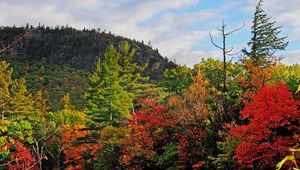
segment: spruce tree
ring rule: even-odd
[[[251,49],[249,52],[245,49],[242,50],[244,54],[254,60],[255,65],[263,65],[267,63],[268,61],[268,56],[273,56],[276,51],[280,50],[284,50],[285,48],[288,44],[288,42],[285,42],[286,37],[279,37],[279,33],[281,32],[280,27],[276,27],[275,24],[277,22],[271,22],[270,19],[262,8],[262,6],[263,0],[260,0],[258,4],[256,6],[256,10],[254,14],[254,18],[252,24],[252,29],[251,34],[252,32],[252,37],[248,45]]]

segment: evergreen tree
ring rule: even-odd
[[[120,76],[120,84],[127,93],[130,99],[129,103],[131,108],[133,108],[133,100],[142,95],[143,95],[145,88],[149,87],[152,85],[143,83],[149,79],[148,77],[144,77],[140,74],[143,72],[147,65],[141,66],[140,67],[137,63],[133,63],[133,57],[136,51],[136,49],[135,48],[131,48],[130,44],[126,41],[122,41],[119,45],[118,51],[113,51],[116,52],[114,56],[118,56],[118,63],[120,67],[119,78]]]
[[[31,119],[33,115],[34,108],[33,103],[34,105],[32,94],[28,92],[26,85],[26,81],[24,78],[20,78],[20,79],[15,80],[11,87],[10,92],[11,90],[12,95],[12,99],[11,104],[10,102],[11,107],[9,111],[11,118],[19,120],[26,118],[30,118]]]
[[[285,42],[286,37],[278,37],[278,35],[281,31],[280,28],[282,27],[276,27],[275,24],[277,22],[271,22],[270,19],[262,8],[261,5],[262,7],[263,0],[260,0],[258,4],[256,6],[256,10],[254,14],[254,19],[252,25],[252,32],[251,30],[252,36],[252,37],[249,43],[248,41],[248,47],[249,45],[251,49],[249,52],[245,49],[242,50],[244,54],[253,59],[256,65],[263,65],[268,62],[267,58],[268,56],[272,56],[277,50],[284,50],[285,48],[288,44],[288,42]]]
[[[45,100],[43,94],[41,90],[38,90],[33,97],[34,108],[35,116],[38,121],[38,123],[42,123],[41,122],[46,120],[46,116],[47,117],[49,113],[48,110],[49,112],[49,108],[46,98]]]
[[[61,100],[63,104],[65,110],[72,110],[73,109],[71,103],[71,101],[69,93],[65,94]]]
[[[120,85],[120,79],[119,77],[120,67],[118,63],[118,58],[116,50],[111,44],[106,50],[104,57],[103,64],[100,63],[100,59],[97,61],[95,70],[89,80],[90,87],[85,95],[88,103],[86,112],[90,117],[91,121],[90,128],[95,129],[101,128],[110,125],[118,126],[121,120],[125,117],[129,116],[128,105],[128,97],[124,90]]]
[[[32,114],[34,109],[33,104],[33,99],[31,93],[28,92],[26,85],[26,81],[24,78],[16,79],[17,80],[12,79],[12,76],[13,70],[10,68],[8,63],[4,61],[0,61],[0,97],[1,95],[0,102],[0,110],[2,114],[2,121],[4,121],[6,115],[9,119],[20,120],[26,118],[33,115]]]
[[[0,61],[0,111],[2,116],[1,121],[1,125],[3,125],[5,120],[5,114],[7,111],[9,107],[9,103],[12,99],[11,94],[9,89],[11,85],[13,82],[12,78],[11,78],[13,70],[10,68],[8,63],[4,61]]]
[[[132,62],[133,57],[136,50],[131,48],[128,42],[125,41],[120,43],[118,49],[111,45],[108,46],[104,55],[103,62],[97,61],[95,70],[89,80],[90,87],[85,95],[88,103],[87,109],[87,113],[92,120],[90,126],[94,128],[104,127],[110,125],[118,126],[121,121],[129,117],[130,108],[134,109],[134,100],[143,93],[144,89],[150,85],[143,84],[148,78],[141,75],[146,66],[139,66],[135,63]]]

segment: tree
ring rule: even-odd
[[[254,14],[254,18],[252,24],[252,29],[251,34],[252,32],[252,37],[250,41],[248,43],[248,47],[249,45],[251,49],[249,52],[245,49],[242,50],[245,55],[253,59],[256,65],[260,65],[260,66],[265,64],[268,62],[267,58],[268,56],[272,56],[277,50],[284,50],[285,48],[288,44],[289,43],[284,40],[288,37],[279,37],[279,33],[281,32],[280,27],[276,27],[275,24],[277,22],[270,22],[270,19],[262,8],[262,6],[263,0],[260,0],[258,4],[256,6],[256,10]]]
[[[207,130],[209,110],[206,104],[206,98],[208,94],[206,87],[208,84],[208,80],[204,79],[201,73],[197,72],[195,76],[193,76],[192,82],[189,86],[188,89],[184,91],[182,96],[174,96],[169,99],[169,104],[177,117],[177,122],[175,123],[177,127],[177,132],[176,136],[178,140],[178,149],[180,160],[180,164],[187,167],[192,168],[193,166],[204,165],[206,160],[207,160],[207,156],[211,154],[210,148],[208,146],[210,138],[208,134],[207,135]],[[212,142],[209,144],[213,144]]]
[[[22,43],[22,41],[30,35],[35,29],[26,29],[24,33],[14,37],[14,40],[4,45],[2,43],[2,47],[0,47],[0,54],[6,52],[6,51],[14,49],[18,44]]]
[[[140,169],[166,169],[172,165],[165,163],[169,161],[172,162],[172,159],[177,156],[177,152],[172,155],[169,154],[167,161],[162,161],[164,156],[165,158],[169,151],[167,148],[172,141],[172,129],[175,129],[176,116],[168,111],[166,106],[162,104],[157,103],[156,99],[150,98],[140,100],[141,108],[134,112],[128,122],[128,127],[130,131],[129,135],[123,140],[122,154],[121,158],[122,164],[125,168]]]
[[[129,111],[131,107],[134,111],[134,100],[143,93],[143,91],[148,85],[142,83],[149,78],[141,76],[141,72],[144,70],[145,66],[138,66],[137,63],[132,63],[133,56],[135,52],[135,49],[131,49],[130,45],[126,42],[122,42],[119,44],[119,48],[115,48],[112,44],[107,47],[102,64],[98,58],[95,70],[90,78],[90,87],[84,97],[88,100],[88,105],[87,114],[90,115],[92,121],[90,126],[99,127],[104,127],[108,125],[119,126],[121,121],[129,117]]]
[[[214,46],[222,50],[223,58],[223,94],[225,97],[223,97],[223,106],[224,112],[227,116],[228,112],[228,105],[227,98],[226,98],[225,94],[227,91],[227,86],[226,88],[227,80],[227,63],[226,59],[227,55],[234,55],[230,53],[233,51],[233,46],[232,48],[228,50],[226,46],[226,39],[228,36],[241,29],[245,26],[243,25],[236,29],[226,32],[225,29],[226,25],[222,20],[222,28],[220,29],[216,29],[222,33],[222,46],[217,45],[214,41],[210,33],[209,34],[211,42]]]
[[[293,99],[292,93],[288,91],[287,85],[281,84],[274,84],[272,85],[266,85],[261,89],[252,97],[250,102],[245,101],[245,107],[241,113],[244,124],[235,126],[231,125],[229,127],[230,139],[235,139],[240,141],[236,149],[235,148],[236,153],[234,157],[243,168],[260,169],[274,169],[276,165],[289,151],[289,147],[293,147],[299,144],[299,127],[300,121],[299,116],[300,112],[298,111],[300,105],[299,101]]]
[[[28,92],[26,85],[26,81],[24,78],[20,78],[20,79],[15,80],[10,90],[12,95],[13,101],[12,99],[10,103],[11,107],[9,111],[8,109],[9,116],[11,119],[20,120],[27,118],[31,119],[32,116],[34,116],[33,112],[34,108],[33,104],[34,104],[32,96],[32,94]]]
[[[15,152],[11,155],[10,160],[7,165],[8,170],[13,170],[30,169],[34,170],[38,169],[36,165],[36,159],[35,157],[31,155],[30,150],[24,146],[21,142],[15,140],[14,145]]]
[[[81,138],[84,137],[90,133],[90,131],[84,130],[82,130],[87,128],[83,125],[77,124],[73,126],[68,125],[64,125],[62,131],[62,145],[63,145],[62,149],[65,155],[65,159],[64,164],[67,168],[68,169],[83,169],[85,164],[89,163],[89,162],[93,161],[93,158],[87,158],[85,154],[90,153],[88,154],[92,155],[96,154],[99,149],[99,144],[80,143],[77,138]]]
[[[87,118],[85,114],[80,111],[76,110],[71,104],[71,99],[69,95],[65,94],[61,100],[64,108],[55,112],[51,112],[48,116],[47,122],[44,122],[43,126],[36,127],[42,132],[35,134],[40,137],[35,140],[35,143],[39,142],[38,143],[41,148],[46,142],[46,150],[50,160],[56,163],[55,167],[51,168],[60,168],[62,161],[61,157],[62,157],[64,152],[66,154],[65,150],[69,147],[75,151],[73,152],[78,154],[73,156],[71,151],[67,151],[71,153],[67,159],[68,161],[72,162],[72,157],[78,157],[79,151],[81,155],[80,149],[84,148],[86,146],[76,145],[72,144],[77,142],[77,138],[83,137],[91,132],[86,130],[86,126],[85,126]],[[37,153],[39,152],[38,148],[33,150]],[[76,152],[75,149],[79,149]],[[74,160],[75,163],[78,160]],[[66,165],[70,165],[67,162]]]
[[[100,64],[100,59],[97,61],[95,70],[89,80],[90,87],[85,94],[85,97],[88,101],[86,114],[90,116],[91,121],[89,127],[95,130],[99,130],[104,127],[110,125],[118,126],[122,119],[129,116],[129,107],[128,96],[120,85],[119,72],[120,68],[117,62],[118,57],[114,55],[115,53],[115,49],[111,44],[107,49],[105,55],[103,64]]]
[[[211,109],[214,113],[215,121],[219,123],[219,127],[224,125],[224,121],[228,123],[234,120],[237,120],[239,116],[239,112],[241,107],[241,103],[243,94],[243,88],[241,87],[239,82],[240,78],[244,77],[246,71],[243,67],[239,62],[227,62],[226,69],[226,84],[227,90],[225,94],[223,94],[223,82],[224,78],[223,71],[223,62],[219,60],[215,60],[211,58],[207,59],[203,59],[199,64],[194,65],[194,71],[199,71],[203,74],[203,78],[209,80],[207,87],[209,94],[207,98],[207,103]],[[228,105],[228,113],[227,116],[224,112],[223,106],[225,97]]]
[[[160,85],[164,90],[168,92],[177,94],[181,94],[182,90],[188,88],[188,85],[191,83],[192,79],[191,71],[188,67],[184,66],[178,66],[172,69],[166,69],[164,72],[164,80]]]
[[[246,92],[244,94],[244,98],[250,98],[257,93],[257,91],[264,87],[267,84],[274,82],[274,76],[276,69],[276,63],[267,63],[264,68],[263,68],[259,66],[254,63],[253,59],[244,59],[242,62],[246,70],[245,75],[240,77],[239,82]]]
[[[49,107],[47,103],[47,101],[48,100],[44,99],[43,94],[41,90],[39,90],[39,92],[38,90],[33,98],[34,105],[34,109],[37,115],[35,115],[41,119],[45,119],[45,118],[48,114]]]
[[[106,126],[108,127],[103,128],[103,129],[100,134],[99,148],[99,152],[97,154],[98,159],[96,160],[94,165],[94,169],[102,169],[106,170],[111,169],[122,169],[121,162],[119,158],[121,155],[122,151],[121,146],[122,148],[123,139],[128,136],[128,131],[130,130],[120,127]]]
[[[10,91],[10,86],[11,86],[13,82],[12,75],[13,70],[10,68],[9,67],[9,63],[8,63],[4,61],[0,61],[0,102],[1,120],[1,125],[4,126],[5,120],[5,114],[9,108],[10,104],[9,104],[12,99],[12,97]]]
[[[126,41],[121,41],[116,51],[115,57],[118,57],[118,63],[120,67],[119,73],[120,81],[120,85],[124,90],[128,96],[128,101],[129,103],[128,108],[129,106],[133,112],[134,110],[134,103],[137,102],[137,98],[143,95],[146,87],[147,88],[152,86],[153,85],[149,84],[144,83],[149,79],[149,77],[144,77],[141,75],[145,69],[147,65],[147,64],[140,66],[132,61],[136,50],[135,48],[131,48],[130,44]]]
[[[122,41],[119,45],[119,47],[116,52],[118,53],[114,55],[119,56],[118,63],[120,67],[120,71],[119,75],[121,79],[121,80],[120,84],[129,95],[133,99],[140,96],[143,92],[146,87],[149,87],[149,85],[142,83],[149,79],[149,77],[145,77],[141,76],[142,71],[143,72],[147,65],[141,66],[140,66],[132,61],[136,50],[135,48],[131,48],[130,44],[126,41]]]

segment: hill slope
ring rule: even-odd
[[[132,47],[137,49],[136,53],[134,57],[134,62],[136,62],[140,65],[144,64],[148,64],[144,74],[148,76],[153,80],[160,80],[164,69],[169,68],[173,68],[175,64],[162,57],[157,50],[154,50],[150,47],[140,42],[119,36],[116,36],[110,33],[101,32],[94,30],[85,30],[81,31],[67,27],[54,28],[44,27],[40,27],[36,28],[32,28],[30,34],[23,39],[16,47],[4,54],[2,54],[2,57],[8,57],[13,56],[24,61],[40,60],[44,57],[49,64],[68,65],[73,68],[89,70],[93,66],[95,58],[98,56],[102,59],[106,48],[109,43],[116,45],[121,41],[129,41]],[[0,27],[0,41],[4,44],[11,42],[15,38],[25,33],[28,28],[6,27]]]
[[[132,47],[137,49],[133,60],[140,65],[148,64],[142,75],[149,76],[152,81],[161,80],[163,71],[167,68],[174,68],[176,65],[160,55],[157,50],[154,50],[150,47],[145,45],[141,42],[134,41],[120,36],[116,36],[110,33],[106,33],[93,30],[85,30],[81,31],[70,28],[56,28],[52,29],[47,27],[42,27],[29,29],[12,27],[0,27],[0,41],[4,46],[13,42],[20,37],[24,37],[14,47],[1,54],[0,56],[9,61],[14,69],[14,76],[18,78],[22,76],[26,78],[28,88],[33,92],[42,89],[49,102],[51,107],[55,110],[62,107],[60,100],[64,94],[69,93],[73,99],[73,104],[78,108],[83,108],[84,102],[81,97],[87,86],[87,79],[94,65],[94,61],[98,56],[102,60],[106,48],[108,44],[112,43],[116,46],[121,41],[128,41]],[[22,36],[26,33],[26,36]]]

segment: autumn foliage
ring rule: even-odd
[[[37,161],[35,157],[31,155],[30,151],[31,150],[26,147],[20,142],[15,140],[14,145],[15,152],[11,155],[10,160],[7,164],[7,168],[10,170],[16,170],[31,169],[33,170],[38,169],[37,166]]]
[[[169,105],[173,108],[175,113],[178,118],[176,124],[178,124],[176,137],[178,140],[178,150],[180,158],[180,163],[191,167],[194,166],[201,166],[205,164],[204,160],[206,155],[206,152],[204,144],[204,140],[206,133],[205,127],[209,111],[205,101],[208,95],[208,91],[206,89],[208,82],[206,79],[204,79],[201,73],[197,72],[195,76],[192,77],[192,82],[187,89],[183,91],[183,96],[174,96],[169,99]]]
[[[157,103],[156,99],[150,98],[146,99],[141,99],[140,102],[142,109],[135,111],[132,115],[128,122],[128,127],[131,132],[129,136],[124,139],[124,143],[125,147],[123,149],[123,155],[120,159],[125,167],[145,168],[151,164],[151,161],[153,164],[153,157],[155,153],[162,153],[166,150],[166,145],[169,141],[171,137],[169,133],[168,134],[168,129],[175,128],[176,116],[168,112],[167,106]]]
[[[87,128],[83,125],[75,125],[74,127],[68,126],[70,125],[66,125],[64,126],[63,145],[63,151],[65,154],[65,161],[64,163],[69,170],[79,169],[83,169],[83,165],[93,160],[91,159],[85,159],[84,154],[87,153],[91,154],[91,155],[95,154],[98,150],[99,146],[98,144],[90,143],[92,144],[84,143],[78,143],[78,138],[83,137],[84,137],[90,133],[89,131],[83,129]]]
[[[203,60],[192,69],[185,67],[180,67],[164,72],[165,79],[163,83],[148,81],[148,77],[143,77],[145,67],[140,66],[132,61],[135,50],[126,43],[122,43],[118,49],[111,45],[106,51],[104,60],[99,59],[91,76],[84,96],[79,103],[72,98],[74,94],[62,93],[57,95],[64,96],[60,103],[55,107],[48,105],[49,94],[27,88],[25,78],[13,78],[14,71],[6,61],[0,61],[0,168],[13,170],[26,169],[66,169],[70,170],[93,169],[197,169],[274,169],[277,163],[288,155],[289,149],[298,148],[300,141],[300,95],[298,94],[300,83],[299,65],[290,66],[274,63],[256,64],[250,59],[246,59],[240,62],[228,62],[226,72],[222,70],[224,63],[213,59]],[[45,81],[47,76],[40,73],[38,81]],[[283,168],[289,167],[289,163],[285,163]]]
[[[291,92],[289,92],[287,86],[283,84],[274,84],[272,85],[264,86],[261,90],[257,91],[256,95],[252,97],[250,102],[245,102],[245,107],[241,112],[242,120],[246,122],[245,124],[238,126],[234,126],[230,125],[229,128],[230,137],[241,141],[241,142],[236,149],[236,153],[234,157],[237,159],[241,167],[255,169],[262,169],[275,168],[276,163],[284,157],[289,152],[289,148],[296,146],[300,139],[299,136],[300,127],[299,126],[300,122],[299,101],[294,100]]]

